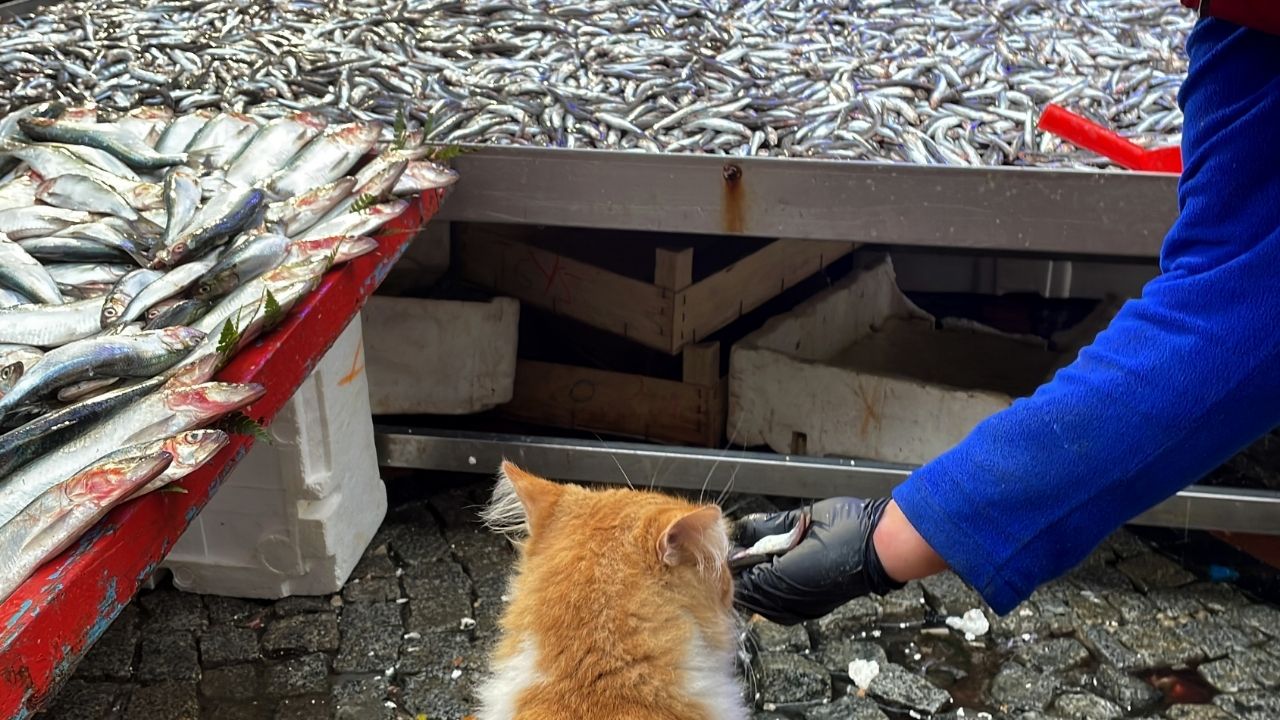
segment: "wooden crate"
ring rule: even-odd
[[[778,240],[694,282],[694,249],[656,249],[652,282],[646,282],[540,247],[527,239],[520,227],[469,226],[459,234],[458,267],[466,280],[673,355],[706,337],[851,252],[853,243],[792,240]]]
[[[682,351],[683,378],[679,381],[647,376],[522,359],[518,361],[512,400],[498,409],[506,417],[535,424],[658,441],[719,448],[723,440],[726,412],[726,385],[720,374],[720,345],[714,342],[689,345]]]

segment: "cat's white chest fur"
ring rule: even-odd
[[[694,632],[682,668],[685,695],[700,706],[711,720],[747,720],[749,713],[742,699],[740,686],[735,676],[732,655],[716,650],[705,643],[700,634]],[[479,689],[481,707],[478,713],[479,720],[514,720],[518,699],[524,691],[539,681],[538,654],[534,643],[527,640],[521,644],[518,653],[494,662],[490,676]]]

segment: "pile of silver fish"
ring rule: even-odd
[[[412,195],[453,184],[457,174],[429,159],[434,149],[401,124],[390,143],[379,143],[383,128],[376,122],[331,123],[317,115],[299,111],[271,119],[233,112],[200,111],[176,116],[167,109],[144,107],[113,116],[95,109],[48,102],[21,108],[0,121],[0,300],[0,601],[45,562],[74,542],[116,504],[162,488],[194,471],[228,443],[227,433],[209,426],[262,396],[263,387],[210,381],[234,354],[282,320],[331,267],[376,249],[372,233],[407,209]]]
[[[0,97],[19,103],[58,99],[122,108],[158,103],[185,112],[200,108],[232,109],[274,118],[299,109],[328,113],[332,119],[389,120],[400,107],[431,126],[428,138],[442,142],[849,159],[956,165],[1096,166],[1104,162],[1036,129],[1038,111],[1053,101],[1150,145],[1177,143],[1183,123],[1175,95],[1187,69],[1184,43],[1195,17],[1173,3],[1136,0],[393,0],[191,0],[92,3],[82,0],[60,3],[0,27]]]

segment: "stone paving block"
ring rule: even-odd
[[[195,640],[189,632],[167,630],[163,632],[144,635],[141,642],[140,659],[136,675],[138,680],[147,683],[170,680],[194,683],[200,679],[201,673]]]
[[[1015,638],[1022,642],[1030,641],[1047,634],[1050,626],[1035,604],[1025,601],[1016,607],[1006,615],[993,618],[991,622],[991,632],[995,637],[1005,639]]]
[[[929,608],[920,582],[910,581],[903,588],[888,593],[880,599],[881,615],[881,621],[885,623],[917,623],[923,621],[926,613]]]
[[[128,704],[132,687],[128,684],[108,682],[88,682],[73,678],[66,683],[48,709],[38,717],[44,720],[87,720],[95,718],[117,718]]]
[[[200,716],[196,685],[192,682],[163,682],[153,685],[138,687],[133,690],[125,714],[125,720],[198,720]]]
[[[1034,670],[1057,673],[1082,664],[1090,658],[1090,653],[1084,645],[1074,638],[1055,638],[1022,647],[1017,651],[1016,656],[1024,665]]]
[[[750,626],[758,652],[792,652],[803,653],[810,650],[810,640],[807,632],[802,625],[785,626],[760,618],[752,619]]]
[[[205,670],[200,683],[200,694],[207,698],[238,700],[251,700],[262,696],[262,683],[258,668],[250,663]]]
[[[1252,690],[1229,695],[1217,695],[1212,703],[1243,720],[1275,720],[1280,717],[1280,692],[1268,690]]]
[[[244,625],[259,622],[271,609],[271,604],[263,601],[235,598],[206,594],[203,598],[210,622],[215,625],[222,624]]]
[[[421,633],[440,632],[456,632],[460,627],[462,620],[473,615],[470,580],[457,563],[446,561],[416,567],[402,578],[406,594],[410,598],[407,625],[408,631]]]
[[[815,630],[821,642],[846,639],[874,627],[880,616],[880,606],[870,597],[864,596],[855,599],[837,608],[829,614],[815,621]]]
[[[363,579],[357,578],[351,580],[343,587],[342,596],[347,603],[373,603],[392,602],[400,597],[400,584],[398,579],[394,577],[369,577]]]
[[[995,702],[1012,710],[1044,710],[1051,703],[1060,684],[1058,678],[1030,670],[1014,662],[1007,662],[1001,668],[992,682],[990,689],[990,695]]]
[[[1196,616],[1207,610],[1199,601],[1195,595],[1179,590],[1161,588],[1148,591],[1147,598],[1159,615],[1165,618],[1174,620]]]
[[[404,629],[399,605],[394,603],[373,603],[369,604],[354,604],[344,607],[341,616],[341,639],[338,653],[333,664],[336,671],[341,673],[382,672],[395,665]]]
[[[335,719],[343,720],[374,720],[394,717],[394,712],[384,704],[388,698],[389,683],[381,674],[368,676],[346,676],[335,679],[332,685],[331,696]]]
[[[789,653],[764,653],[759,656],[759,699],[762,704],[778,704],[812,702],[821,702],[831,698],[832,689],[830,676],[822,666],[805,657]]]
[[[1230,657],[1201,664],[1198,669],[1202,676],[1214,687],[1220,691],[1230,693],[1242,691],[1280,688],[1280,657],[1260,647],[1233,650]]]
[[[986,610],[987,606],[979,594],[952,571],[945,571],[923,579],[919,581],[925,597],[935,613],[944,616],[961,616],[968,610],[976,608]]]
[[[1126,574],[1112,566],[1096,564],[1087,564],[1077,568],[1068,574],[1065,579],[1081,589],[1097,593],[1110,591],[1117,592],[1130,591],[1134,589],[1134,584]]]
[[[473,643],[465,632],[446,633],[409,634],[402,640],[397,668],[402,674],[418,674],[425,673],[440,677],[450,676],[455,669],[472,674],[482,671],[487,665],[489,644],[484,642]]]
[[[329,720],[334,715],[332,698],[326,696],[313,696],[309,697],[302,697],[286,698],[280,701],[275,714],[275,720]]]
[[[1162,694],[1146,682],[1130,674],[1105,664],[1099,666],[1091,677],[1090,685],[1095,692],[1115,703],[1126,712],[1131,713],[1145,712],[1155,706],[1161,700]]]
[[[140,613],[136,605],[130,604],[125,607],[77,667],[76,672],[77,677],[88,679],[105,679],[125,681],[130,679],[134,668],[136,653],[140,638],[139,621]]]
[[[867,699],[849,696],[843,696],[833,702],[805,710],[805,720],[888,720],[888,716],[872,701]]]
[[[813,658],[827,668],[830,673],[842,678],[848,678],[848,665],[855,660],[865,660],[874,661],[882,665],[888,662],[885,650],[878,644],[871,642],[855,640],[840,640],[827,643],[821,651],[813,654]]]
[[[142,626],[144,633],[154,633],[164,630],[193,632],[197,633],[202,632],[208,627],[209,622],[207,612],[201,596],[182,592],[166,587],[162,587],[150,593],[140,596],[139,600],[147,615]]]
[[[1249,598],[1236,589],[1226,583],[1199,582],[1182,588],[1184,593],[1194,598],[1212,612],[1221,613],[1237,608],[1247,607],[1252,604]]]
[[[339,645],[339,632],[337,615],[330,613],[306,613],[274,620],[268,627],[262,641],[262,647],[265,653],[276,655],[296,653],[322,652],[337,650]]]
[[[1112,606],[1119,614],[1119,621],[1126,624],[1148,622],[1152,621],[1155,615],[1155,609],[1145,595],[1135,591],[1109,591],[1102,594],[1108,604]]]
[[[268,666],[265,671],[265,690],[268,695],[280,697],[292,697],[308,695],[325,694],[329,692],[329,660],[323,653],[313,653]]]
[[[1241,628],[1265,634],[1273,638],[1280,638],[1280,608],[1262,604],[1254,604],[1247,607],[1239,608],[1228,613],[1234,623]]]
[[[1099,594],[1086,590],[1082,590],[1067,595],[1066,601],[1077,627],[1086,626],[1102,626],[1118,624],[1121,617],[1119,612]]]
[[[1165,712],[1165,717],[1171,720],[1238,720],[1236,717],[1216,705],[1204,704],[1177,704],[1169,707]]]
[[[1117,563],[1116,569],[1127,576],[1141,590],[1147,591],[1158,588],[1176,588],[1196,581],[1196,576],[1172,560],[1162,555],[1152,552],[1127,558]]]
[[[257,634],[252,629],[230,625],[214,625],[200,637],[199,646],[202,666],[207,669],[229,664],[250,662],[260,657]]]
[[[1137,653],[1119,641],[1108,628],[1098,627],[1088,627],[1081,630],[1083,641],[1103,662],[1121,670],[1128,671],[1140,669],[1143,665],[1143,658]]]
[[[1069,718],[1075,720],[1115,720],[1124,716],[1124,711],[1113,702],[1089,693],[1072,691],[1059,695],[1050,706],[1049,713],[1063,718]]]
[[[351,577],[365,579],[373,577],[388,578],[396,578],[397,568],[391,557],[388,542],[370,546],[364,553],[351,573]]]
[[[415,716],[425,716],[429,718],[461,718],[471,710],[469,706],[469,688],[459,680],[443,679],[419,675],[414,675],[401,678],[402,685],[399,704]]]
[[[276,601],[272,607],[272,613],[278,617],[286,617],[308,613],[334,613],[334,606],[329,597],[325,596],[292,596]]]
[[[880,666],[880,672],[871,682],[867,690],[869,694],[880,700],[928,715],[938,712],[951,703],[951,695],[946,691],[935,686],[922,676],[914,674],[902,666],[892,663],[885,663]]]
[[[1115,636],[1122,644],[1135,652],[1139,657],[1139,669],[1166,667],[1177,667],[1202,660],[1207,655],[1195,641],[1178,630],[1154,624],[1148,623],[1124,626],[1117,629]]]
[[[1219,658],[1227,656],[1234,651],[1246,649],[1254,643],[1254,639],[1220,616],[1216,616],[1191,621],[1177,628],[1176,632],[1201,649],[1203,656],[1210,658]]]
[[[414,566],[448,559],[452,557],[448,542],[434,526],[426,528],[400,524],[395,524],[384,527],[384,539],[393,558],[405,566],[406,570]]]
[[[263,699],[242,699],[238,700],[228,699],[206,699],[201,702],[201,715],[205,718],[213,718],[217,720],[262,720],[269,717],[276,703]]]
[[[1113,551],[1118,558],[1127,558],[1152,552],[1151,546],[1128,530],[1120,529],[1106,539],[1104,546]]]

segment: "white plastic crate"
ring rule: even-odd
[[[385,488],[379,475],[369,403],[360,318],[356,317],[269,426],[274,444],[257,442],[178,542],[163,565],[173,571],[174,585],[186,591],[242,597],[269,598],[338,592],[385,517],[387,505]]]
[[[486,411],[511,400],[516,373],[519,303],[511,298],[501,297],[482,302],[373,296],[362,311],[368,366],[370,404],[374,414],[426,414],[459,415]]]

